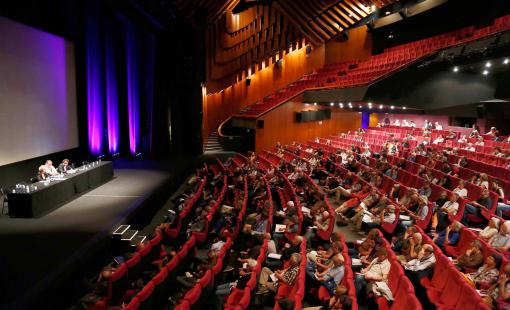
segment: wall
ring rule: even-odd
[[[244,79],[219,92],[205,96],[203,100],[203,135],[204,139],[224,121],[233,114],[239,112],[242,108],[254,103],[281,88],[318,68],[324,66],[324,47],[315,48],[307,57],[305,47],[284,55],[283,60],[283,64],[281,68],[275,68],[274,63],[262,69],[257,71],[251,76],[251,83],[248,87]],[[207,88],[203,91],[207,94]]]
[[[325,137],[342,132],[359,128],[361,124],[361,114],[357,112],[346,112],[339,108],[332,108],[331,119],[320,122],[309,122],[299,123],[295,122],[295,116],[294,112],[300,111],[317,109],[317,107],[303,104],[299,95],[296,99],[284,104],[259,118],[258,120],[264,120],[264,129],[256,129],[255,139],[256,149],[256,153],[265,149],[269,149],[274,147],[278,141],[284,144],[289,144],[293,142],[306,142],[318,137]]]
[[[377,113],[376,116],[379,122],[384,122],[385,118],[389,118],[391,125],[398,119],[401,124],[404,119],[410,122],[411,120],[415,122],[417,128],[423,128],[424,121],[427,120],[433,123],[438,122],[442,125],[444,130],[451,130],[463,132],[467,133],[471,130],[467,128],[459,127],[449,126],[449,116],[445,115],[429,115],[425,114],[421,115],[413,114],[389,114]],[[482,127],[482,124],[478,124]]]
[[[367,26],[361,26],[359,27],[348,30],[348,40],[345,41],[333,40],[326,44],[325,53],[325,64],[330,64],[352,60],[365,60],[370,57],[372,49],[372,38],[371,34],[367,32]]]

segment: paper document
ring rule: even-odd
[[[362,263],[360,259],[354,258],[350,261],[352,261],[352,265],[354,266],[358,266],[362,265]]]
[[[311,210],[310,209],[306,207],[302,207],[301,209],[304,214],[310,215]]]
[[[286,225],[280,224],[276,224],[275,228],[275,232],[281,232],[285,231],[286,227]]]
[[[273,272],[270,276],[270,277],[273,282],[277,282],[278,280]]]
[[[281,259],[281,256],[283,255],[275,253],[271,253],[267,256],[270,258],[277,259]]]
[[[401,220],[410,220],[411,219],[410,216],[406,215],[400,215],[399,218]]]

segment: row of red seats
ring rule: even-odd
[[[373,56],[366,61],[359,61],[348,63],[342,63],[335,67],[331,65],[315,73],[322,81],[329,79],[328,83],[319,82],[313,87],[350,87],[366,83],[383,76],[379,75],[369,76],[363,79],[352,77],[350,73],[355,73],[359,69],[366,67],[373,68],[390,63],[387,69],[391,71],[399,68],[418,58],[441,49],[453,46],[457,44],[463,44],[493,34],[510,29],[510,25],[505,21],[509,18],[506,16],[495,20],[494,25],[474,30],[474,27],[468,27],[449,33],[425,39],[402,45],[385,50],[383,54]],[[251,105],[241,111],[241,115],[257,116],[268,109],[285,101],[305,88],[305,86],[295,87],[291,84],[285,88],[293,88],[293,91],[283,98],[264,100],[262,104],[266,104],[265,109],[258,104]],[[344,80],[342,79],[338,80],[334,77],[340,72],[346,69],[354,69],[347,72],[348,79]],[[309,75],[301,79],[306,81],[313,80],[314,76]],[[337,67],[339,71],[331,70]],[[313,86],[307,83],[306,86]]]
[[[451,262],[449,258],[442,253],[442,251],[421,228],[417,227],[418,232],[422,235],[423,243],[430,244],[434,249],[434,254],[436,258],[436,262],[431,280],[425,277],[421,279],[421,284],[426,290],[428,298],[438,309],[465,309],[482,310],[490,309],[482,300],[480,296],[473,287],[468,284],[464,277]]]

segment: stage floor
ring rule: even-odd
[[[65,277],[65,273],[74,272],[71,267],[88,255],[94,246],[97,252],[97,244],[109,236],[111,229],[120,223],[158,189],[170,186],[173,170],[171,166],[145,161],[130,161],[120,160],[114,163],[114,178],[108,182],[63,205],[40,218],[10,218],[5,215],[0,218],[0,243],[2,247],[0,254],[0,268],[2,275],[0,282],[2,294],[0,309],[7,302],[19,309],[25,307],[25,301],[40,299],[40,292],[52,285],[55,279]]]

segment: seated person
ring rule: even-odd
[[[372,292],[372,286],[375,285],[375,282],[387,282],[389,272],[391,267],[390,263],[387,258],[387,250],[382,247],[376,250],[377,257],[371,261],[369,265],[365,268],[361,270],[361,272],[356,274],[355,278],[355,282],[356,296],[358,300],[366,299],[368,293]]]
[[[53,165],[51,160],[47,160],[45,164],[45,165],[41,166],[44,168],[44,172],[49,176],[54,176],[58,174],[58,172],[54,166]]]
[[[465,182],[464,180],[460,180],[457,186],[452,192],[458,194],[459,197],[466,198],[468,194],[468,192],[466,188],[465,187]]]
[[[392,224],[396,220],[396,216],[395,211],[396,207],[393,205],[388,205],[388,206],[384,208],[376,215],[372,212],[373,216],[369,216],[371,217],[369,222],[363,221],[362,222],[361,229],[366,232],[367,232],[374,228],[380,228],[382,224],[386,223],[387,224]]]
[[[405,250],[403,249],[400,253],[396,252],[396,254],[401,254],[397,256],[398,261],[402,263],[405,263],[417,258],[421,250],[423,244],[422,243],[422,235],[418,232],[414,232],[408,239],[408,244]]]
[[[330,299],[326,307],[322,307],[327,309],[328,310],[348,310],[352,309],[352,300],[347,294],[348,290],[347,289],[344,285],[339,285],[336,289],[334,294]]]
[[[59,173],[67,173],[71,168],[69,166],[69,159],[64,159],[60,165],[59,165],[57,169]]]
[[[437,206],[436,212],[432,218],[431,231],[442,230],[447,226],[449,216],[453,216],[457,214],[459,206],[457,201],[459,197],[458,194],[452,193],[450,196],[450,200],[446,202],[441,206]]]
[[[434,233],[433,241],[441,248],[443,248],[447,245],[451,246],[455,246],[458,242],[459,240],[460,232],[459,232],[462,226],[460,222],[456,221],[447,226],[446,229],[438,233]]]
[[[500,225],[500,227],[498,233],[491,238],[488,242],[494,249],[504,252],[508,251],[510,246],[510,221],[507,221]]]
[[[259,279],[259,289],[256,294],[264,294],[270,291],[277,293],[278,287],[281,283],[285,284],[289,286],[293,286],[298,275],[299,271],[299,267],[301,260],[301,256],[298,252],[291,255],[290,264],[288,268],[274,272],[270,269],[265,266],[262,270]],[[269,281],[272,274],[273,274],[277,281],[275,282]]]
[[[436,260],[434,253],[433,247],[429,244],[424,244],[417,258],[410,261],[402,265],[405,269],[405,273],[409,278],[414,285],[419,285],[420,281],[423,277],[429,277],[432,273]]]
[[[456,261],[456,266],[461,270],[471,269],[475,269],[481,266],[483,262],[483,247],[482,243],[478,240],[473,240],[470,245],[463,254],[458,257]]]
[[[40,166],[38,170],[37,179],[39,181],[43,181],[49,178],[49,176],[45,171],[45,170],[44,166]]]
[[[484,241],[488,242],[491,238],[497,234],[499,230],[500,220],[499,218],[495,217],[493,217],[489,222],[487,227],[484,228],[479,234],[479,238]]]
[[[488,294],[482,298],[485,304],[492,308],[498,308],[498,302],[508,302],[510,299],[510,264],[507,264],[504,268],[502,273],[500,273],[498,281],[485,291]]]
[[[311,248],[312,243],[312,239],[316,236],[316,232],[315,230],[324,232],[328,231],[330,222],[331,221],[331,217],[328,211],[323,211],[322,213],[316,216],[313,222],[314,227],[308,227],[306,232],[305,237],[307,241],[307,248]]]
[[[469,202],[471,203],[467,203],[466,202],[463,222],[467,225],[468,221],[467,215],[470,214],[475,215],[479,217],[481,217],[481,210],[484,209],[486,210],[491,208],[492,204],[492,200],[489,196],[489,190],[485,188],[483,189],[482,189],[480,198],[475,201]]]
[[[430,182],[429,181],[425,181],[424,180],[423,185],[418,191],[418,193],[419,195],[427,197],[427,199],[429,198],[432,192],[432,190],[430,186]]]
[[[184,275],[178,275],[176,278],[177,283],[182,287],[186,289],[192,288],[200,279],[204,275],[206,271],[214,267],[217,261],[217,252],[213,250],[209,250],[208,255],[208,259],[206,263],[202,263],[198,261],[194,261]]]
[[[408,220],[401,220],[400,225],[405,229],[410,226],[414,225],[417,220],[423,220],[427,217],[429,210],[427,200],[427,198],[421,195],[418,199],[418,207],[416,211],[417,212],[412,212],[408,207],[404,206],[401,207],[401,212],[403,213],[407,213],[407,215],[411,218]]]
[[[288,217],[284,219],[283,224],[285,227],[281,230],[277,232],[273,233],[273,238],[278,249],[286,239],[286,234],[289,233],[291,234],[298,233],[299,225],[299,218],[297,215],[293,215],[295,216]]]
[[[332,259],[332,264],[325,269],[319,272],[317,269],[315,272],[315,279],[323,286],[327,288],[330,295],[334,295],[336,288],[341,282],[344,276],[344,259],[342,254],[335,254]]]
[[[478,289],[487,289],[497,282],[499,273],[499,269],[501,264],[501,256],[494,253],[488,256],[485,260],[485,264],[478,268],[477,271],[465,274],[467,281]]]
[[[253,259],[248,259],[246,263],[246,267],[241,269],[239,272],[239,278],[235,281],[222,284],[218,285],[215,292],[216,298],[216,308],[219,310],[223,309],[224,298],[229,295],[232,289],[235,288],[241,290],[243,290],[246,286],[251,277],[252,271],[253,273],[257,265],[257,261]]]

